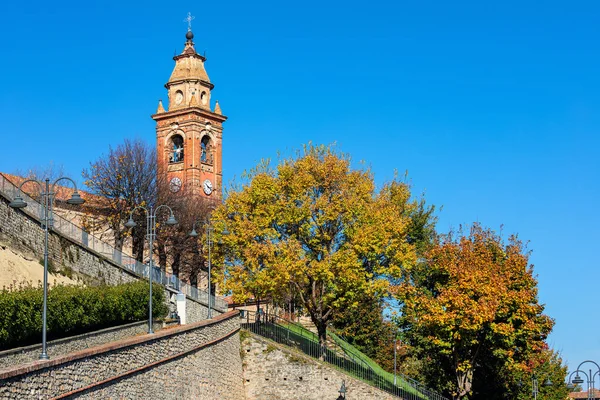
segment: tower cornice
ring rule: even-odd
[[[166,119],[184,115],[188,115],[191,113],[200,116],[215,120],[220,122],[224,122],[227,118],[226,116],[215,113],[202,108],[198,106],[199,107],[190,107],[182,108],[171,111],[150,115],[156,121],[158,121]]]
[[[183,53],[173,57],[173,60],[177,61],[178,60],[184,58],[197,58],[205,62],[207,58],[197,53]]]
[[[208,81],[202,79],[196,78],[182,78],[180,79],[179,79],[167,82],[164,86],[167,90],[168,89],[172,86],[177,84],[189,82],[190,83],[200,83],[211,90],[214,89],[214,84]]]

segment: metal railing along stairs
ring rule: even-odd
[[[379,389],[405,400],[449,400],[416,381],[405,376],[397,374],[395,385],[393,375],[382,370],[378,371],[372,367],[373,362],[367,359],[365,355],[360,353],[337,335],[329,334],[326,346],[320,345],[316,334],[298,324],[275,315],[245,311],[242,315],[242,327],[255,334],[294,348],[313,358],[323,360],[338,369]]]
[[[52,221],[51,229],[67,237],[73,241],[109,259],[127,269],[147,278],[149,274],[149,266],[138,261],[129,254],[116,249],[111,245],[90,234],[78,226],[54,213]],[[152,273],[153,281],[165,286],[173,287],[195,300],[208,304],[209,296],[208,292],[180,281],[177,276],[167,273],[158,266],[154,266]],[[29,205],[25,211],[41,221],[43,217],[43,205],[21,191],[21,196]],[[7,199],[12,200],[18,193],[18,188],[0,173],[0,191]],[[211,295],[213,308],[221,312],[227,312],[228,304],[221,298]]]

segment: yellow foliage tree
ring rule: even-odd
[[[308,145],[294,157],[283,160],[274,170],[265,162],[245,175],[245,185],[228,194],[227,199],[213,214],[215,233],[216,253],[224,267],[218,274],[224,288],[232,293],[237,302],[252,297],[256,300],[282,297],[291,289],[316,326],[321,344],[324,344],[327,324],[339,310],[358,308],[359,300],[366,294],[379,298],[389,293],[391,278],[400,277],[402,269],[416,261],[415,247],[408,236],[410,212],[420,204],[411,200],[409,186],[395,180],[385,185],[377,193],[371,172],[363,170],[352,170],[348,156],[338,154],[330,147]]]

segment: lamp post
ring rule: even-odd
[[[537,374],[534,372],[532,376],[532,395],[534,399],[535,400],[537,400],[537,397],[539,393],[539,387]],[[549,387],[553,385],[552,381],[548,378],[542,383],[543,388],[544,387]],[[524,386],[523,385],[522,381],[519,380],[518,385],[520,387]]]
[[[43,214],[42,218],[44,230],[44,266],[43,285],[42,340],[42,352],[39,359],[48,359],[46,334],[47,336],[47,313],[48,269],[48,246],[49,226],[53,223],[52,218],[52,206],[56,195],[55,188],[56,183],[61,180],[68,180],[74,185],[74,191],[67,203],[73,205],[80,205],[85,202],[78,193],[76,184],[71,178],[65,177],[59,177],[51,186],[49,177],[44,180],[45,184],[40,181],[33,179],[28,179],[24,181],[19,185],[18,194],[8,205],[15,209],[21,209],[27,206],[21,195],[23,185],[28,182],[34,182],[39,186],[41,193],[43,209]]]
[[[212,319],[212,302],[211,279],[211,257],[212,237],[213,229],[210,224],[210,220],[206,220],[206,230],[208,250],[208,310],[207,315],[208,319]],[[190,237],[195,238],[199,236],[195,229],[196,222],[194,222],[193,228],[189,235]]]
[[[536,374],[534,373],[532,377],[532,392],[534,400],[537,400],[537,397],[539,393],[538,384],[538,379]],[[552,381],[548,378],[541,384],[545,387],[549,387],[552,386]]]
[[[168,208],[170,215],[166,222],[166,225],[172,226],[178,223],[174,216],[172,209],[166,205],[159,205],[155,210],[152,206],[148,209],[142,206],[137,206],[131,211],[129,219],[125,226],[128,228],[133,228],[137,225],[133,219],[133,213],[139,209],[144,210],[147,220],[147,235],[149,242],[149,303],[148,334],[154,334],[153,327],[152,304],[153,301],[152,296],[152,286],[153,278],[152,280],[153,264],[153,241],[156,235],[156,216],[158,211],[163,207]]]
[[[394,385],[398,384],[397,383],[397,351],[399,344],[397,338],[394,338]]]
[[[583,373],[587,380],[588,384],[588,399],[592,399],[595,398],[595,390],[594,388],[596,375],[600,375],[600,366],[595,362],[591,360],[586,360],[581,362],[575,371],[572,372],[570,376],[574,373],[576,373],[576,375],[571,381],[569,376],[570,383],[567,385],[574,387],[575,384],[580,384],[585,381],[580,377],[579,373]],[[597,370],[593,375],[591,367],[589,370],[589,374],[586,374],[581,368],[582,364],[583,365],[587,363],[593,364],[597,369]]]
[[[337,400],[345,400],[346,398],[346,392],[345,379],[344,381],[343,379],[342,384],[338,392],[339,392],[340,395],[338,396]]]

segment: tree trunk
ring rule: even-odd
[[[466,371],[456,371],[457,383],[457,393],[454,397],[454,400],[460,400],[467,396],[471,393],[473,375],[473,371],[474,370],[470,369]]]
[[[144,236],[143,232],[140,233],[139,229],[137,227],[132,230],[132,253],[134,258],[138,261],[143,263],[144,259],[143,258],[144,247],[145,243]]]
[[[326,332],[327,326],[326,322],[321,320],[316,321],[312,320],[315,325],[317,329],[319,341],[320,356],[319,357],[320,361],[325,359],[326,351]]]
[[[181,253],[179,252],[174,252],[173,257],[173,261],[171,265],[172,273],[177,276],[179,276],[180,272],[181,257]],[[166,268],[166,265],[163,267]]]
[[[167,255],[165,247],[167,247],[162,244],[159,244],[157,247],[159,259],[159,264],[161,268],[166,268],[167,259]]]
[[[122,263],[122,251],[124,239],[122,235],[119,232],[115,231],[114,236],[114,243],[113,260],[118,263]]]
[[[256,307],[256,311],[255,322],[261,323],[260,322],[261,317],[260,312],[260,299],[258,299],[255,295]]]

